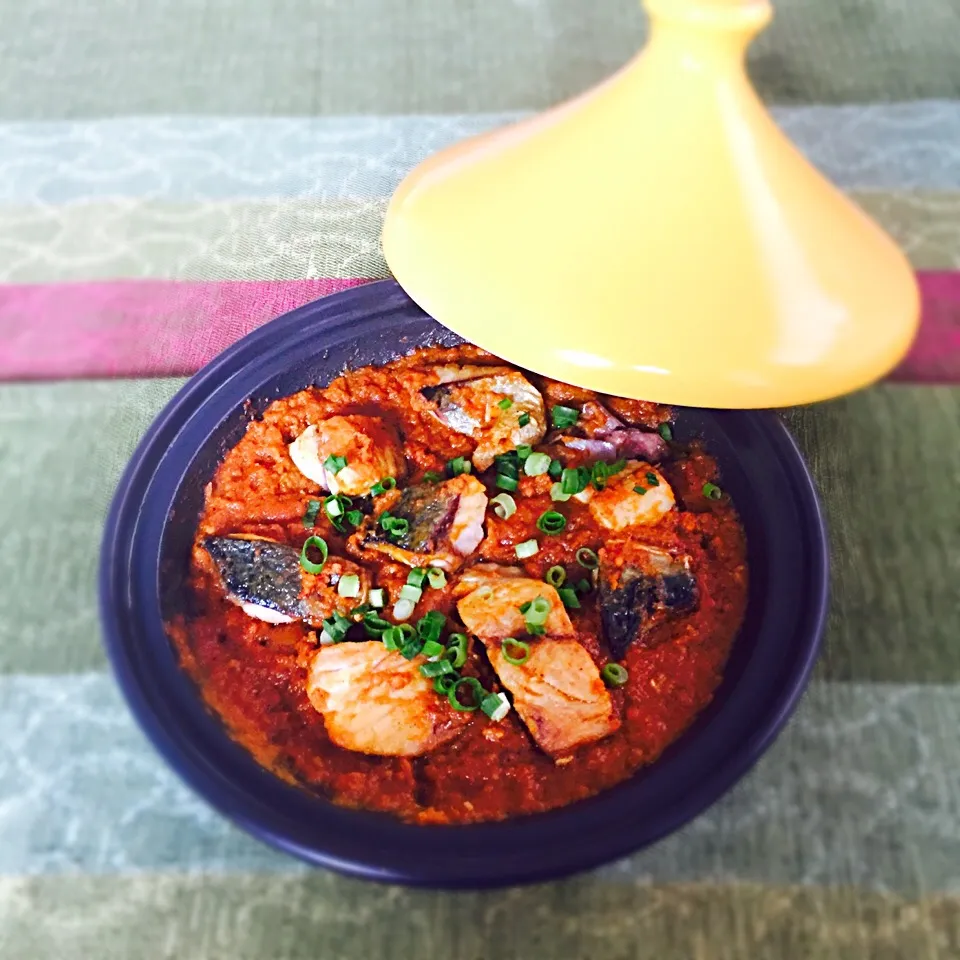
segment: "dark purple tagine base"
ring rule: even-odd
[[[121,479],[106,525],[100,568],[100,607],[107,651],[130,708],[155,746],[182,778],[219,811],[262,840],[315,865],[374,880],[445,888],[488,887],[554,879],[623,857],[656,841],[702,812],[749,770],[783,727],[808,682],[823,632],[828,592],[827,536],[813,482],[792,438],[774,413],[677,409],[677,438],[701,437],[720,464],[723,485],[739,508],[747,534],[751,582],[747,615],[714,702],[655,764],[606,793],[554,812],[495,824],[448,827],[407,825],[384,815],[344,809],[275,778],[229,737],[179,663],[163,627],[164,618],[183,607],[186,560],[207,483],[224,453],[240,439],[247,423],[271,401],[314,384],[325,384],[346,368],[383,363],[418,346],[462,342],[419,309],[394,282],[383,281],[324,298],[268,323],[232,346],[194,378],[170,401],[143,439]]]

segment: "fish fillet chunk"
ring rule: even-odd
[[[663,516],[675,507],[674,493],[663,475],[648,464],[637,461],[629,461],[623,470],[608,479],[605,488],[599,491],[590,486],[580,493],[575,495],[575,499],[588,504],[591,513],[596,521],[608,530],[617,531],[636,525],[654,525]]]
[[[373,755],[407,757],[422,755],[455,737],[462,730],[463,720],[432,687],[432,682],[420,674],[420,662],[407,660],[398,653],[387,650],[380,641],[342,643],[320,648],[313,656],[309,666],[306,690],[310,702],[322,714],[328,735],[333,743],[344,749]]]
[[[520,637],[527,633],[525,616],[519,608],[541,596],[550,604],[545,625],[546,636],[555,637],[573,637],[575,631],[565,608],[555,588],[545,582],[523,577],[508,576],[497,579],[491,578],[460,599],[457,606],[461,620],[470,632],[483,639],[491,638]],[[470,575],[476,579],[479,566],[474,568]]]

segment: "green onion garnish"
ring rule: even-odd
[[[490,720],[497,722],[501,721],[509,712],[511,708],[510,702],[505,694],[501,692],[499,693],[491,693],[482,700],[480,706],[482,712],[486,714]]]
[[[395,488],[397,484],[395,477],[387,476],[382,478],[371,488],[370,493],[371,496],[377,496]]]
[[[534,539],[530,539],[515,546],[515,553],[518,559],[526,559],[536,554],[539,550],[538,542]]]
[[[308,504],[302,520],[304,528],[311,528],[315,526],[316,520],[321,506],[321,502],[317,500],[310,500]]]
[[[450,460],[447,465],[452,478],[462,474],[470,474],[472,470],[472,465],[469,460],[462,456],[458,456]]]
[[[337,587],[337,592],[339,596],[346,598],[353,598],[359,596],[360,592],[360,580],[358,575],[354,574],[348,574],[340,577]]]
[[[408,600],[415,604],[422,598],[422,589],[408,584],[406,584],[401,587],[399,594],[400,600]]]
[[[384,512],[380,518],[380,525],[387,533],[391,537],[395,539],[399,539],[409,531],[409,521],[403,518],[394,517],[388,512]]]
[[[528,412],[524,412],[519,415],[518,420],[518,424],[520,427],[524,427],[528,425],[530,421],[530,416]]]
[[[575,557],[578,564],[586,569],[591,570],[596,569],[599,565],[599,559],[597,553],[591,549],[586,547],[581,547],[576,552]]]
[[[448,674],[434,678],[433,687],[435,692],[444,696],[448,695],[454,684],[458,679],[456,674]]]
[[[524,460],[530,456],[533,451],[531,445],[521,445],[516,448],[516,455],[519,460]]]
[[[578,593],[582,594],[591,593],[593,586],[590,580],[586,578],[581,578],[574,586]]]
[[[535,599],[524,604],[519,608],[521,613],[523,614],[528,625],[532,625],[537,626],[545,624],[551,608],[550,602],[544,596],[537,596]]]
[[[341,642],[345,638],[347,633],[352,625],[352,621],[335,611],[331,617],[322,621],[322,630],[320,636],[320,644],[325,645]]]
[[[586,488],[590,480],[590,471],[584,467],[564,468],[561,475],[562,491],[570,496],[581,492]]]
[[[376,638],[380,638],[384,632],[393,625],[384,619],[376,613],[371,612],[364,615],[363,622],[365,630],[368,636]]]
[[[429,640],[424,643],[421,654],[429,660],[436,661],[441,658],[445,650],[444,645],[438,641],[434,640]]]
[[[539,476],[547,473],[550,467],[551,459],[548,454],[536,452],[529,455],[524,462],[524,472],[529,476]]]
[[[506,410],[510,408],[513,404],[513,400],[509,397],[504,396],[497,402],[497,406],[502,410]]]
[[[431,610],[420,619],[417,624],[417,633],[423,642],[435,641],[439,639],[447,619],[444,614],[437,610]]]
[[[563,464],[558,460],[552,458],[548,470],[549,476],[555,480],[559,480],[562,474],[563,468]]]
[[[454,673],[455,671],[449,661],[439,660],[439,661],[423,663],[420,667],[420,671],[421,675],[427,678],[433,678]],[[423,652],[426,650],[426,644]]]
[[[436,567],[431,567],[427,573],[427,577],[430,587],[434,589],[440,589],[447,585],[447,580],[445,572],[441,569]]]
[[[415,601],[401,597],[395,604],[392,612],[395,619],[399,621],[407,621],[413,613],[415,608]]]
[[[508,491],[515,491],[518,486],[518,480],[503,474],[498,474],[495,483],[498,488]]]
[[[300,565],[307,572],[311,574],[319,574],[322,570],[328,557],[328,547],[326,542],[323,538],[314,535],[306,539],[302,547],[300,558]],[[322,556],[321,562],[317,563],[311,560],[308,555],[308,551],[312,549],[315,550]]]
[[[454,668],[458,669],[463,666],[467,659],[469,643],[469,639],[465,634],[459,633],[449,635],[446,649],[443,655],[444,659],[450,661]]]
[[[590,473],[590,479],[595,489],[599,491],[605,488],[607,479],[609,475],[609,471],[607,465],[601,461],[597,461],[592,466]]]
[[[567,520],[564,515],[556,511],[551,510],[543,513],[538,519],[536,525],[538,529],[547,534],[552,535],[560,533],[567,526]]]
[[[720,487],[712,483],[709,482],[704,484],[702,490],[703,494],[707,499],[714,500],[719,500],[724,495]]]
[[[472,677],[462,677],[454,682],[449,691],[448,700],[455,709],[462,712],[471,712],[478,709],[486,693],[478,680]],[[461,687],[470,691],[471,703],[464,703],[460,698]]]
[[[557,591],[566,608],[575,609],[579,609],[581,605],[575,589],[571,587],[562,587]]]
[[[502,519],[509,519],[516,511],[516,503],[513,497],[507,493],[500,493],[491,499],[496,515]]]
[[[368,596],[368,601],[370,606],[376,608],[382,608],[385,604],[385,592],[383,588],[371,589]]]
[[[400,626],[392,626],[382,632],[382,642],[387,649],[393,651],[397,651],[405,641],[405,637]]]
[[[363,520],[363,514],[361,510],[353,509],[355,510],[350,510],[346,513],[345,518],[348,523],[355,527],[359,526]]]
[[[546,572],[544,579],[547,583],[558,589],[566,580],[566,573],[563,567],[558,564],[549,568]]]
[[[326,515],[337,529],[342,529],[342,518],[345,511],[345,507],[352,505],[350,498],[338,494],[326,497],[323,502],[323,508]]]
[[[551,408],[551,415],[553,426],[557,429],[562,429],[575,425],[579,417],[579,412],[577,409],[560,405],[556,405]]]
[[[627,463],[627,459],[620,459],[606,466],[607,476],[612,476],[617,474],[625,468]]]
[[[658,432],[664,440],[669,441],[673,440],[673,434],[672,429],[668,423],[662,423],[658,428]]]
[[[501,641],[501,653],[504,659],[512,665],[519,666],[525,663],[530,658],[530,646],[526,642],[518,640],[509,636]]]
[[[435,483],[443,480],[443,476],[439,473],[435,471],[426,471],[423,475],[422,482]]]
[[[645,475],[647,481],[651,487],[659,486],[660,481],[656,474],[652,472],[647,472]]]
[[[409,572],[406,582],[408,584],[415,587],[422,588],[427,578],[427,572],[426,568],[416,567]]]
[[[401,655],[408,660],[412,660],[421,653],[424,644],[421,638],[414,636],[406,641],[399,651]]]
[[[326,458],[323,464],[325,470],[335,475],[348,465],[347,457],[331,455]]]
[[[556,482],[551,486],[550,493],[551,500],[555,502],[565,502],[569,500],[572,495],[564,492],[562,483]]]
[[[633,492],[638,494],[643,495],[647,492],[647,488],[646,488],[641,485],[637,485],[633,487]]]
[[[621,687],[626,683],[629,677],[628,671],[622,666],[616,663],[608,663],[601,669],[600,673],[601,677],[607,686],[612,687]]]

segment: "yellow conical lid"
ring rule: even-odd
[[[745,46],[771,16],[767,0],[647,0],[652,32],[647,48],[612,78],[578,98],[523,122],[462,142],[427,159],[402,182],[389,206],[383,233],[384,252],[393,273],[412,298],[444,325],[506,359],[552,377],[605,392],[675,404],[722,407],[784,406],[838,396],[884,375],[906,353],[918,323],[919,298],[912,270],[892,241],[804,159],[770,118],[745,76]]]

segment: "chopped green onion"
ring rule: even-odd
[[[563,567],[558,564],[549,568],[546,572],[544,578],[547,583],[558,589],[566,580],[566,573]]]
[[[550,510],[543,513],[538,519],[536,525],[539,530],[550,535],[554,535],[559,533],[567,526],[567,520],[564,515],[554,510]]]
[[[606,471],[608,476],[612,476],[618,474],[625,468],[627,463],[626,459],[620,459],[606,466]]]
[[[378,608],[382,608],[385,604],[385,592],[383,588],[371,589],[368,596],[368,601],[371,607]]]
[[[415,608],[415,602],[402,597],[395,604],[393,610],[393,615],[396,620],[401,621],[408,620],[413,613]]]
[[[409,529],[409,522],[407,519],[394,517],[387,512],[380,517],[380,525],[387,533],[391,537],[395,539],[399,539],[407,533]]]
[[[582,492],[588,484],[590,479],[590,472],[584,467],[576,467],[572,468],[566,468],[562,471],[561,478],[563,492],[569,495],[573,495]]]
[[[712,483],[709,482],[704,484],[702,490],[703,494],[707,499],[714,500],[719,500],[724,495],[720,487]]]
[[[653,487],[659,486],[660,481],[656,474],[652,472],[647,472],[645,476],[648,483]]]
[[[434,589],[442,589],[447,583],[446,574],[441,568],[433,567],[427,571],[427,577],[430,587]]]
[[[420,619],[417,624],[417,633],[421,640],[425,642],[432,640],[438,640],[446,622],[446,618],[444,614],[437,610],[431,610]]]
[[[537,596],[535,599],[524,604],[520,608],[528,625],[538,626],[546,623],[551,607],[550,603],[544,596]]]
[[[421,654],[429,660],[436,661],[441,658],[445,650],[444,645],[438,641],[434,640],[429,640],[424,643]]]
[[[412,569],[408,575],[406,583],[415,587],[422,588],[427,578],[427,572],[426,568],[416,567]]]
[[[371,496],[377,496],[395,488],[397,484],[395,477],[387,476],[382,478],[371,488],[370,493]]]
[[[521,445],[516,448],[516,455],[519,460],[524,460],[530,456],[533,451],[531,445]]]
[[[601,461],[597,461],[592,466],[590,474],[591,481],[596,490],[604,490],[609,473],[607,465]]]
[[[510,397],[504,396],[498,401],[497,406],[502,410],[507,410],[513,405],[513,401]]]
[[[551,460],[548,470],[549,476],[555,480],[559,480],[562,474],[563,468],[563,464],[558,459],[551,459]]]
[[[407,660],[412,660],[421,653],[424,644],[421,638],[414,636],[405,642],[398,652]]]
[[[325,470],[335,475],[347,466],[347,457],[331,455],[326,458],[323,464]]]
[[[457,710],[463,712],[471,712],[477,710],[485,695],[484,689],[478,680],[472,677],[462,677],[456,680],[450,689],[448,699],[451,705]],[[472,703],[464,703],[459,696],[459,691],[462,687],[469,689]]]
[[[633,487],[633,492],[634,492],[642,496],[647,492],[647,488],[646,488],[641,485],[637,485]]]
[[[629,677],[628,671],[622,666],[616,663],[608,663],[601,669],[600,673],[601,677],[607,686],[612,687],[621,687],[626,683]]]
[[[663,439],[669,442],[673,439],[673,433],[669,423],[662,423],[658,428],[658,432]]]
[[[422,589],[419,587],[414,587],[408,583],[402,586],[399,593],[400,600],[406,600],[415,604],[422,598]]]
[[[536,452],[538,453],[532,453],[526,459],[524,463],[524,472],[529,476],[539,476],[547,473],[550,466],[551,459],[548,454]]]
[[[335,611],[331,617],[322,621],[322,626],[321,643],[325,645],[328,643],[339,643],[344,639],[352,624],[350,620]]]
[[[340,502],[339,497],[335,495],[325,498],[324,503],[324,511],[331,520],[337,520],[344,512],[343,507]]]
[[[536,554],[539,550],[539,544],[534,538],[515,545],[515,553],[518,559],[526,559]]]
[[[575,589],[571,587],[562,587],[557,591],[565,607],[572,609],[579,609],[581,605]]]
[[[553,425],[557,429],[562,429],[575,425],[580,415],[577,409],[560,405],[556,405],[551,408],[551,414]]]
[[[501,721],[509,712],[511,708],[509,700],[505,694],[501,692],[499,693],[491,693],[482,700],[480,706],[481,710],[487,715],[490,720],[497,722]]]
[[[450,661],[454,668],[458,669],[463,666],[467,659],[469,642],[469,638],[465,634],[459,633],[454,633],[449,636],[447,646],[443,655],[444,659]]]
[[[499,518],[504,519],[509,519],[516,511],[516,503],[513,497],[507,493],[501,493],[492,498],[491,502],[494,506],[494,511]]]
[[[405,635],[400,626],[391,626],[382,633],[382,642],[387,649],[393,651],[397,651],[406,641]]]
[[[518,420],[518,425],[521,427],[525,427],[529,424],[530,420],[530,416],[528,412],[524,412],[519,415]]]
[[[439,482],[443,480],[443,476],[439,473],[435,471],[426,471],[423,475],[422,482],[433,483]]]
[[[555,502],[565,502],[569,500],[572,494],[564,493],[562,483],[556,482],[551,486],[550,493],[551,500]]]
[[[345,598],[353,598],[359,596],[360,592],[360,580],[358,575],[352,574],[342,576],[338,582],[337,591],[338,595]]]
[[[304,528],[311,528],[315,526],[316,520],[321,506],[321,502],[317,500],[310,500],[308,504],[302,520]]]
[[[307,572],[311,574],[319,574],[322,570],[328,557],[328,547],[326,541],[322,538],[318,536],[310,536],[303,544],[300,556],[300,565]],[[319,563],[311,561],[308,555],[309,549],[314,549],[318,551],[322,558]]]
[[[420,671],[421,675],[427,678],[435,678],[439,676],[448,675],[455,672],[453,667],[448,661],[442,660],[424,663],[420,667]],[[423,648],[426,649],[426,644]]]
[[[363,514],[361,510],[354,509],[347,512],[345,516],[346,521],[355,527],[359,526],[363,520]]]
[[[591,570],[596,569],[599,565],[599,559],[597,553],[591,549],[586,547],[581,547],[576,552],[575,557],[578,564],[586,569]]]
[[[318,638],[319,642],[322,646],[331,645],[337,642],[325,629],[322,629]]]
[[[450,460],[447,465],[451,476],[455,477],[462,474],[470,474],[472,470],[472,464],[464,456],[459,456]]]
[[[582,594],[591,593],[593,586],[590,580],[586,578],[582,578],[574,585],[577,592]]]
[[[530,658],[530,646],[526,642],[518,640],[509,636],[501,641],[501,653],[504,659],[512,665],[519,666],[525,663]]]
[[[455,673],[436,677],[433,683],[433,688],[436,693],[447,696],[458,678]]]
[[[518,486],[518,480],[503,474],[498,474],[495,483],[498,488],[508,491],[515,491]]]
[[[381,637],[385,630],[390,628],[392,624],[384,619],[376,613],[371,612],[364,615],[363,622],[365,630],[368,636],[376,638]]]

